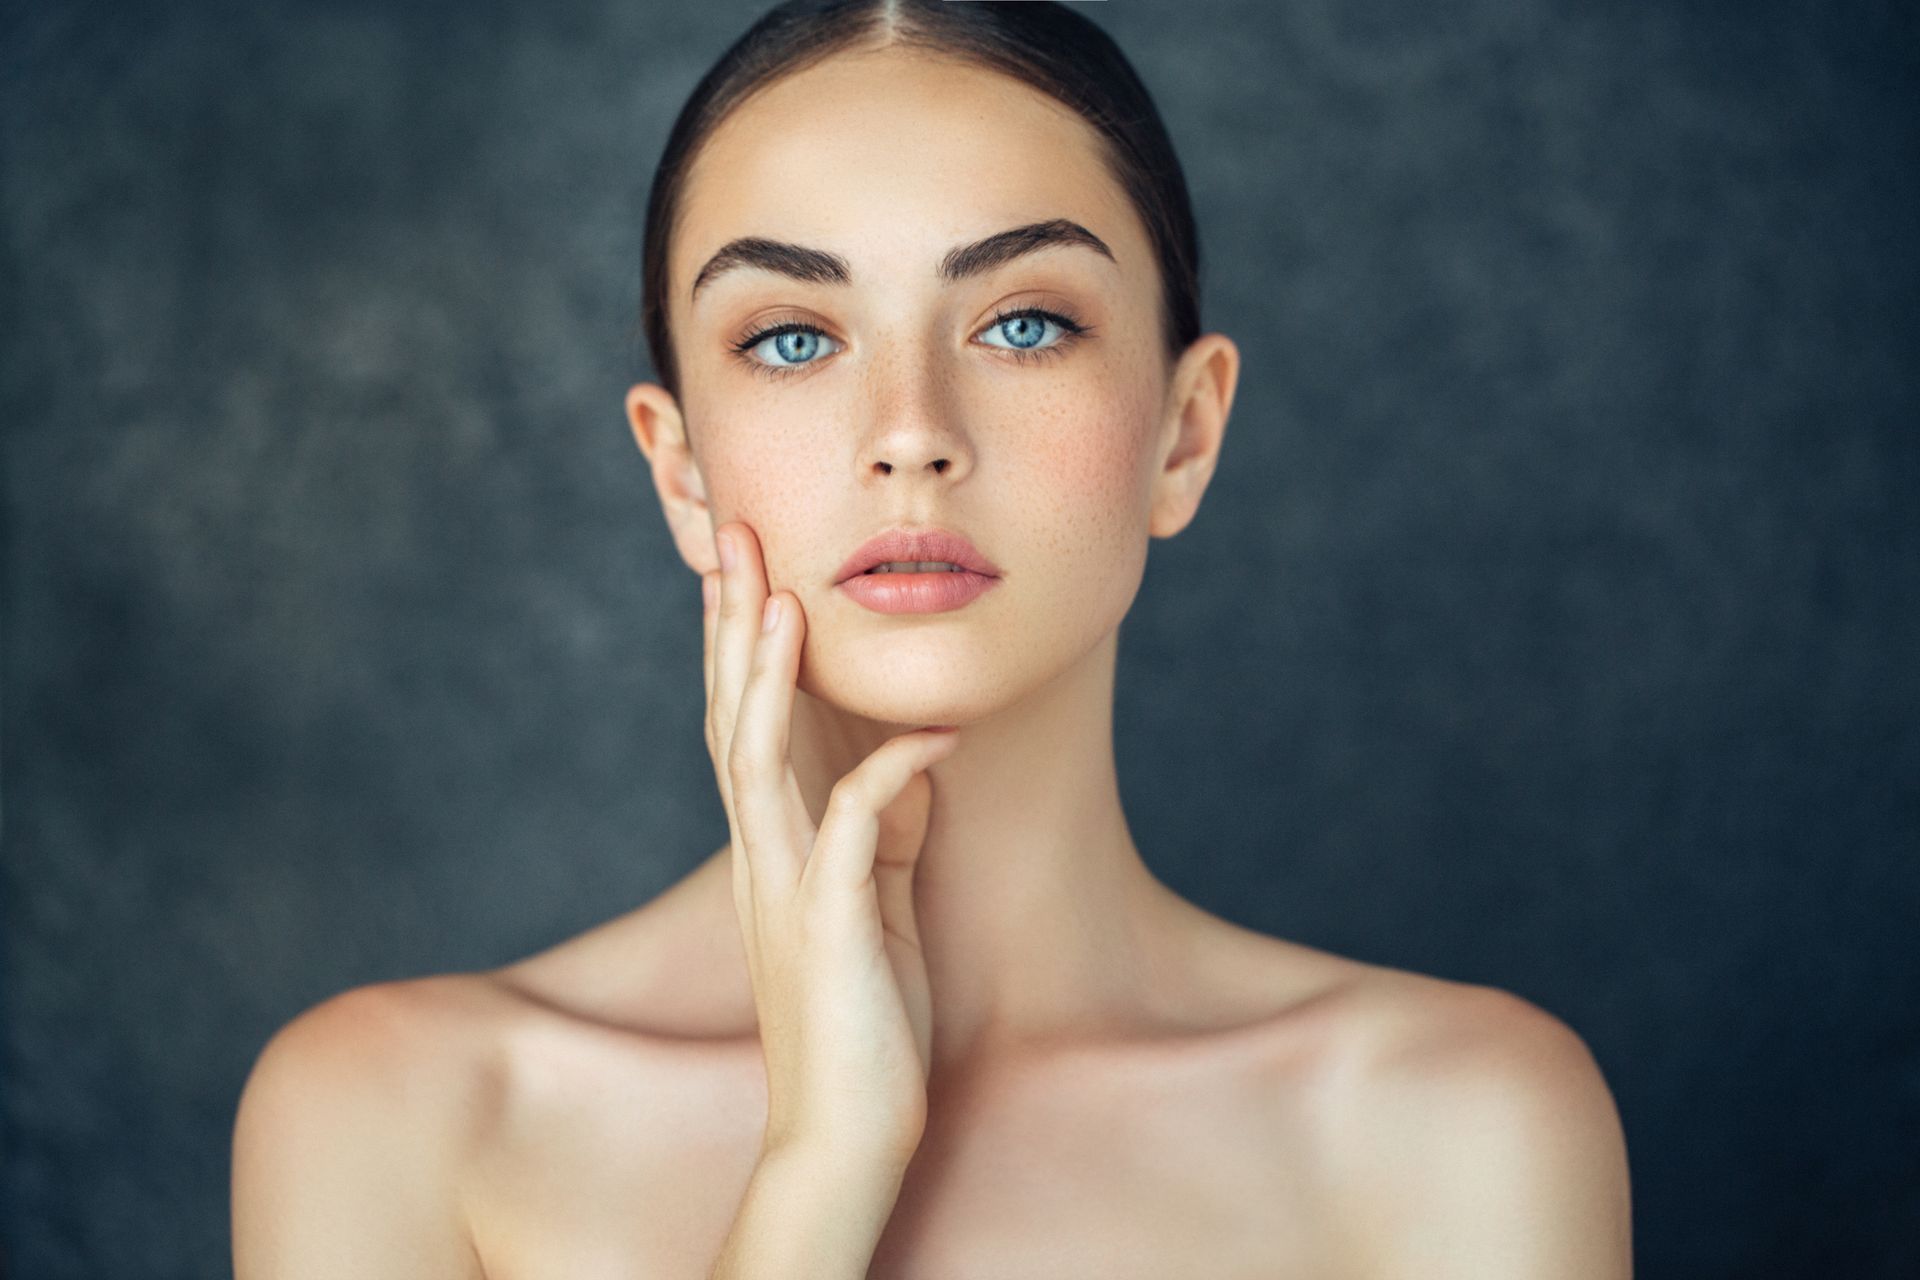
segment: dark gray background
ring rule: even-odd
[[[1590,1042],[1623,1108],[1643,1277],[1920,1275],[1920,801],[1916,496],[1916,21],[1903,4],[1111,3],[1085,6],[1137,62],[1181,147],[1203,233],[1205,326],[1232,334],[1246,359],[1221,471],[1194,526],[1153,548],[1146,585],[1122,632],[1117,741],[1130,822],[1160,876],[1228,918],[1365,959],[1510,988],[1562,1016]],[[5,1245],[14,1277],[207,1277],[226,1273],[228,1142],[236,1092],[266,1036],[313,1001],[367,981],[500,965],[649,899],[726,837],[702,738],[696,579],[676,559],[619,400],[644,367],[632,343],[642,200],[672,115],[708,63],[761,9],[752,3],[248,3],[155,8],[99,3],[9,9],[3,50],[5,543],[4,756]]]

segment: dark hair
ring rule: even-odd
[[[1187,186],[1168,134],[1147,88],[1109,35],[1089,19],[1054,0],[786,0],[762,16],[726,50],[696,85],[672,127],[650,189],[645,222],[640,319],[655,371],[664,388],[679,399],[680,386],[675,352],[667,324],[667,250],[678,220],[685,180],[696,151],[728,114],[756,91],[840,52],[898,46],[986,67],[1019,79],[1078,112],[1104,139],[1103,160],[1140,215],[1159,263],[1162,286],[1162,335],[1171,362],[1199,336],[1199,247]]]

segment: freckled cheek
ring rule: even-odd
[[[1060,504],[1099,518],[1102,526],[1123,527],[1133,521],[1135,509],[1141,505],[1144,459],[1148,436],[1147,427],[1127,405],[1117,404],[1103,410],[1092,407],[1076,413],[1048,438],[1052,440],[1041,466]]]
[[[782,441],[778,429],[765,429],[762,438],[749,441],[741,437],[751,432],[751,425],[740,432],[718,429],[710,436],[713,446],[701,460],[708,501],[715,525],[738,519],[752,527],[759,539],[773,586],[791,588],[818,575],[811,559],[817,559],[832,533],[816,528],[823,493],[832,492],[833,477],[825,473],[817,445],[803,446]]]
[[[1148,433],[1144,423],[1125,419],[1126,406],[1114,405],[1104,414],[1089,406],[1061,420],[1061,429],[1047,433],[1048,447],[1028,459],[1029,501],[1023,505],[1034,514],[1036,542],[1049,547],[1048,577],[1078,602],[1074,609],[1084,617],[1105,617],[1130,598],[1141,571],[1148,537],[1143,471]]]

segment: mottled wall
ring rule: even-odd
[[[1131,823],[1158,874],[1221,915],[1367,959],[1510,988],[1553,1010],[1586,1036],[1619,1096],[1632,1153],[1643,1277],[1870,1277],[1920,1274],[1920,871],[1920,606],[1916,602],[1916,22],[1908,5],[1117,1],[1085,7],[1137,60],[1182,150],[1203,230],[1206,327],[1231,333],[1246,359],[1221,471],[1194,526],[1153,548],[1146,586],[1122,633],[1117,743]],[[229,1128],[239,1085],[268,1034],[311,1002],[366,981],[501,964],[648,899],[726,837],[701,734],[697,584],[674,555],[619,398],[644,367],[631,344],[643,196],[673,113],[708,63],[760,9],[747,3],[254,3],[9,5],[0,52],[0,414],[4,414],[4,1228],[13,1277],[224,1275]]]

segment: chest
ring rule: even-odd
[[[1323,1274],[1300,1265],[1313,1256],[1312,1207],[1302,1184],[1283,1190],[1288,1180],[1232,1137],[1204,1124],[1205,1108],[1091,1108],[1064,1102],[1047,1112],[979,1121],[960,1116],[933,1123],[910,1171],[867,1274],[875,1280],[1094,1280],[1155,1280],[1184,1275],[1252,1279],[1287,1274]]]
[[[1333,1274],[1309,1153],[1225,1075],[1088,1071],[1084,1068],[962,1090],[931,1102],[930,1122],[867,1272],[873,1280],[1125,1280],[1199,1274],[1223,1279]],[[658,1063],[555,1070],[488,1158],[472,1208],[487,1280],[704,1280],[728,1232],[757,1159],[765,1115],[764,1081],[755,1062],[715,1061],[663,1072]]]

